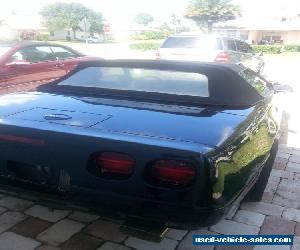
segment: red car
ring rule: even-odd
[[[0,89],[7,88],[25,83],[35,83],[46,82],[63,76],[77,66],[79,62],[88,61],[95,58],[89,57],[66,46],[58,45],[53,43],[31,42],[22,42],[15,44],[0,44]]]

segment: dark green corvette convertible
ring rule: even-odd
[[[84,62],[72,72],[63,78],[39,87],[36,92],[8,94],[0,97],[0,184],[36,191],[96,208],[105,207],[118,214],[123,214],[129,217],[141,217],[179,227],[194,227],[214,224],[232,208],[236,207],[243,198],[256,201],[261,199],[277,150],[277,143],[281,113],[279,109],[274,103],[277,95],[271,84],[253,72],[241,66],[197,63],[157,61],[119,60],[107,61]]]

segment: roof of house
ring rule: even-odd
[[[239,18],[241,19],[232,20],[215,24],[214,27],[217,28],[226,29],[224,28],[230,29],[230,28],[234,29],[251,30],[257,30],[284,31],[300,31],[300,18],[290,19],[283,21],[279,19],[259,19],[257,20],[253,19]]]

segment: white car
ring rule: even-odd
[[[175,35],[167,38],[157,52],[156,59],[173,60],[201,61],[227,63],[241,63],[245,66],[257,72],[261,73],[264,67],[264,62],[261,55],[255,54],[249,44],[241,40],[234,38],[218,36],[219,35]]]

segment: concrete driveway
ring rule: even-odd
[[[284,123],[284,132],[280,142],[279,150],[262,202],[252,203],[243,202],[231,221],[224,219],[214,226],[192,231],[170,229],[164,239],[159,244],[127,235],[118,231],[123,221],[114,221],[106,217],[73,210],[52,210],[36,203],[7,194],[4,190],[0,190],[0,250],[17,249],[27,250],[36,249],[42,250],[73,249],[124,250],[132,249],[141,250],[154,250],[158,249],[171,250],[201,249],[210,250],[232,249],[261,250],[265,249],[300,250],[300,244],[300,133],[300,120],[299,116],[300,92],[296,92],[292,95],[287,96],[283,103],[290,115],[290,120],[286,119]],[[295,235],[293,247],[285,246],[276,247],[272,246],[216,247],[192,247],[192,234],[213,234],[217,233],[223,234],[291,234]],[[294,64],[296,59],[286,59],[268,58],[269,62],[266,69],[269,75],[278,74],[273,77],[292,80],[297,90],[297,71]]]

